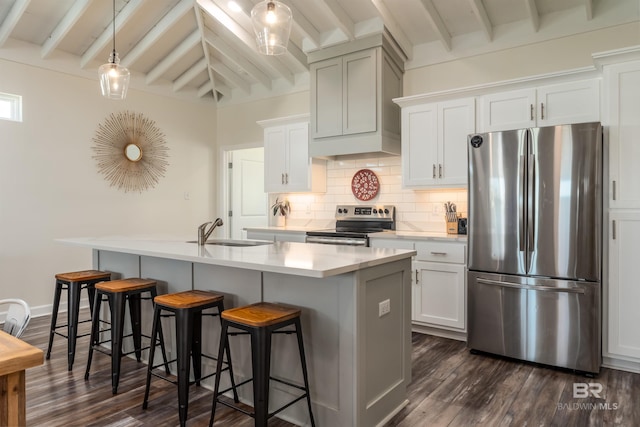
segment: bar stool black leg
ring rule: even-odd
[[[95,345],[98,345],[99,339],[99,315],[101,303],[102,299],[100,293],[96,292],[94,296],[94,301],[93,305],[92,318],[93,319],[91,327],[90,341],[88,354],[87,365],[84,379],[88,380],[89,376],[93,353]]]
[[[125,306],[124,301],[125,295],[120,292],[110,293],[109,298],[111,305],[111,341],[112,345],[111,354],[112,378],[112,393],[117,395],[117,390],[119,383],[119,378],[121,365],[122,347],[122,342],[124,323]]]
[[[140,362],[141,360],[141,349],[142,345],[141,328],[141,298],[140,294],[132,294],[127,297],[129,303],[130,313],[130,318],[131,322],[135,356],[137,361]]]
[[[86,287],[88,295],[88,299],[90,308],[90,314],[92,317],[93,311],[93,306],[95,295],[95,283],[87,283]]]
[[[218,396],[220,381],[220,373],[222,369],[223,357],[226,349],[229,364],[231,360],[229,356],[228,329],[228,322],[221,318],[221,333],[220,344],[218,352],[218,357],[216,367],[216,371],[217,373],[215,377],[213,399],[212,408],[209,427],[213,427]],[[237,395],[234,384],[234,396],[237,400]]]
[[[295,322],[296,333],[299,349],[300,359],[301,363],[307,402],[310,418],[311,426],[315,427],[315,423],[311,406],[310,394],[307,369],[306,360],[304,349],[302,331],[300,319],[296,317]]]
[[[156,339],[158,331],[158,324],[161,322],[160,309],[156,308],[155,307],[154,312],[151,336],[151,343],[149,351],[149,357],[144,398],[142,408],[147,410],[150,387],[151,378],[152,374],[151,373],[155,355]]]
[[[55,333],[55,329],[57,322],[57,318],[62,288],[63,287],[62,282],[56,281],[56,285],[54,295],[53,309],[52,313],[51,322],[50,333],[47,351],[46,355],[46,359],[49,360]]]
[[[239,400],[236,387],[233,371],[231,358],[230,353],[230,346],[228,340],[224,346],[225,351],[227,360],[228,372],[230,377],[230,381],[232,388],[235,403],[239,403]],[[221,325],[222,329],[222,320],[223,320],[221,315],[224,310],[224,303],[221,301],[218,307],[219,318]],[[222,358],[221,354],[223,353],[219,352],[219,360],[223,359]],[[219,370],[215,372],[220,372]]]
[[[192,343],[191,356],[193,361],[193,365],[194,375],[196,386],[200,386],[200,380],[202,375],[201,362],[202,346],[201,342],[202,320],[202,312],[191,313],[192,321]]]
[[[68,303],[68,325],[67,330],[68,340],[67,344],[68,348],[68,370],[71,371],[74,362],[77,336],[77,328],[79,315],[80,295],[80,291],[81,285],[76,282],[70,282],[68,285],[68,291],[67,295]]]
[[[180,330],[175,334],[179,337],[179,341],[177,345],[178,383],[179,417],[181,426],[185,426],[187,417],[188,407],[188,397],[191,355],[192,351],[192,345],[194,337],[193,324],[193,316],[186,310],[176,310],[176,326]]]
[[[269,385],[270,369],[271,333],[269,328],[252,328],[251,332],[252,360],[253,379],[254,401],[255,427],[266,427],[268,419]]]

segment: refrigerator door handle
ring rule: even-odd
[[[572,293],[585,294],[585,289],[578,287],[570,287],[566,288],[562,287],[558,287],[539,285],[534,285],[518,284],[506,282],[487,279],[482,278],[478,278],[477,283],[489,285],[527,290],[531,290],[547,292],[561,292]]]
[[[528,192],[527,196],[528,212],[527,212],[528,248],[529,254],[534,251],[534,234],[535,202],[535,155],[530,153],[529,160]]]
[[[526,165],[525,160],[525,156],[521,154],[520,159],[520,169],[521,195],[518,199],[518,228],[519,232],[518,236],[519,244],[519,251],[522,252],[525,250],[525,213],[524,206],[525,182],[525,171]]]

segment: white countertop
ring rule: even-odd
[[[319,278],[342,274],[411,257],[417,252],[409,250],[313,244],[286,242],[278,242],[261,246],[237,247],[210,245],[200,246],[195,243],[185,243],[186,239],[146,236],[133,236],[129,237],[116,236],[96,238],[87,237],[56,239],[57,242],[101,250],[164,258],[254,270]]]
[[[373,233],[369,234],[369,238],[395,239],[414,240],[432,240],[455,242],[467,242],[467,235],[450,234],[446,233],[430,232],[404,231],[399,231],[387,231],[379,233]]]
[[[428,240],[434,240],[458,242],[467,242],[467,235],[447,234],[447,233],[399,230],[393,231],[386,231],[378,233],[370,233],[369,238],[401,239]],[[323,231],[327,230],[331,231],[331,229],[321,229],[317,227],[301,226],[296,226],[276,227],[272,226],[270,227],[248,227],[244,229],[248,231],[265,232],[281,233],[302,234],[308,231]]]

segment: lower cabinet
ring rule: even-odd
[[[608,301],[607,308],[608,312],[606,316],[608,337],[605,346],[605,356],[626,360],[637,363],[640,368],[640,335],[637,330],[640,323],[640,311],[637,306],[640,299],[640,287],[638,283],[638,243],[640,239],[640,211],[618,211],[609,212],[610,225],[609,236],[608,288],[607,297]]]
[[[412,292],[412,321],[416,330],[463,340],[466,332],[466,272],[465,263],[466,243],[458,241],[391,239],[371,238],[370,243],[371,247],[378,247],[402,249],[413,249],[418,252],[413,261]]]
[[[416,277],[413,289],[413,321],[426,323],[431,325],[466,330],[465,316],[466,312],[465,301],[466,290],[465,285],[465,269],[464,265],[430,262],[415,261],[413,265]]]

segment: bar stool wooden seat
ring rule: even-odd
[[[267,426],[268,419],[302,399],[306,398],[311,425],[315,427],[311,404],[306,363],[300,319],[301,309],[274,303],[263,302],[226,310],[221,314],[222,329],[215,382],[210,427],[214,422],[217,402],[255,418],[255,426]],[[253,414],[229,402],[219,399],[219,396],[230,389],[219,391],[219,374],[222,368],[222,351],[228,346],[228,336],[238,334],[228,331],[229,327],[243,330],[250,335],[253,377],[238,384],[237,388],[253,380],[253,399],[254,409]],[[304,383],[303,387],[282,379],[272,378],[270,374],[271,338],[274,333],[296,334],[297,339]],[[270,413],[268,409],[270,379],[303,391],[304,393],[280,408]],[[294,330],[280,330],[290,325],[294,325]]]
[[[87,290],[90,308],[90,312],[92,312],[95,291],[94,287],[96,283],[110,280],[112,273],[96,270],[84,270],[74,272],[60,273],[55,275],[55,287],[49,340],[46,355],[47,360],[50,358],[54,337],[57,334],[67,339],[67,346],[68,370],[71,371],[74,363],[77,338],[90,335],[86,334],[78,335],[77,330],[80,323],[90,322],[90,319],[79,321],[79,309],[81,292],[82,288]],[[63,290],[67,290],[67,323],[62,325],[57,325],[57,320],[60,302],[61,294]],[[61,328],[67,328],[66,334],[56,331]]]
[[[152,375],[178,385],[179,417],[181,426],[185,426],[187,418],[189,386],[194,383],[199,386],[201,381],[216,374],[215,372],[202,377],[202,357],[217,360],[213,357],[202,353],[202,315],[220,316],[224,309],[224,296],[213,292],[201,290],[191,290],[176,293],[161,295],[154,298],[155,303],[152,335],[152,339],[162,332],[160,328],[163,310],[173,313],[175,320],[177,347],[177,357],[168,363],[177,362],[177,381],[153,370],[163,365],[154,366],[150,363],[148,367],[143,409],[147,409],[151,377]],[[228,370],[230,376],[235,402],[238,402],[230,359],[228,342],[224,348],[227,358],[226,366],[222,371]],[[190,364],[193,360],[194,382],[190,382]],[[149,359],[153,360],[155,346],[151,346]],[[203,314],[203,310],[214,308],[216,312]]]
[[[147,279],[135,278],[125,279],[99,283],[95,285],[95,297],[93,306],[92,325],[85,380],[88,380],[94,350],[111,356],[112,386],[112,392],[116,395],[119,382],[121,362],[121,357],[134,353],[137,361],[141,362],[141,351],[154,346],[142,347],[142,337],[153,339],[149,336],[142,334],[141,329],[141,294],[149,292],[151,301],[157,296],[156,281]],[[100,330],[100,310],[103,297],[108,301],[110,308],[110,326],[111,338],[100,342],[100,334],[107,330]],[[132,333],[124,336],[124,326],[125,304],[128,301],[132,329]],[[122,352],[123,339],[127,337],[133,337],[134,350],[126,353]],[[160,333],[160,343],[167,373],[168,365],[163,338]],[[111,349],[105,348],[102,344],[111,341]]]

